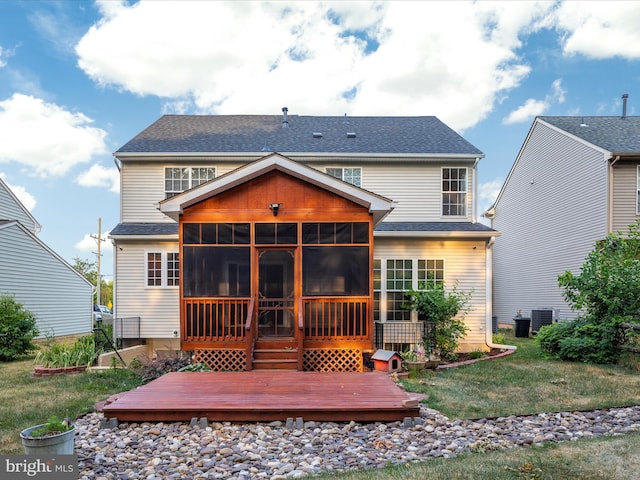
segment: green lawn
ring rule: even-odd
[[[73,419],[92,410],[95,403],[106,398],[115,393],[131,389],[140,384],[139,378],[129,370],[115,369],[99,373],[87,373],[65,376],[34,378],[30,375],[33,369],[33,359],[8,363],[0,363],[0,452],[6,454],[23,454],[19,433],[24,428],[45,422],[49,416],[55,415],[61,418],[67,417]]]

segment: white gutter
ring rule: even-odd
[[[330,152],[283,152],[279,151],[275,152],[269,151],[243,152],[204,152],[116,152],[112,154],[119,160],[130,159],[156,159],[163,162],[167,158],[176,157],[180,158],[185,157],[243,157],[252,157],[261,158],[276,153],[286,157],[310,157],[320,162],[327,158],[344,158],[348,156],[351,162],[351,158],[362,158],[372,160],[380,160],[384,161],[390,157],[400,157],[404,160],[427,160],[438,161],[442,159],[455,159],[471,161],[477,161],[485,155],[439,153],[360,153]]]
[[[485,268],[486,276],[486,305],[485,309],[486,313],[485,330],[485,342],[490,348],[494,348],[510,350],[517,350],[516,346],[493,343],[492,320],[492,299],[493,257],[493,246],[495,242],[495,237],[492,237],[486,247],[486,264]]]

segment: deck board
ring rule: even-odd
[[[416,397],[409,394],[396,385],[388,375],[379,372],[353,373],[342,372],[328,373],[270,370],[245,372],[177,372],[167,374],[141,387],[118,395],[102,408],[106,418],[117,418],[121,421],[187,421],[195,417],[200,418],[205,417],[212,421],[270,421],[301,417],[305,420],[324,421],[394,421],[409,417],[419,416],[419,407],[404,406],[403,401]]]

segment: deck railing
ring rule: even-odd
[[[247,318],[250,310],[251,298],[247,297],[190,297],[183,299],[184,317],[184,333],[183,341],[190,342],[217,341],[245,343],[246,329]]]
[[[304,297],[302,301],[302,310],[304,317],[304,334],[305,340],[327,341],[333,341],[337,339],[350,340],[362,340],[367,338],[371,335],[369,321],[367,316],[369,297]]]

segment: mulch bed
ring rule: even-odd
[[[472,358],[471,353],[459,353],[455,361],[441,364],[436,367],[437,370],[450,368],[465,365],[472,364],[480,361],[484,361],[499,358],[513,354],[517,350],[492,348],[487,354],[479,358]]]

